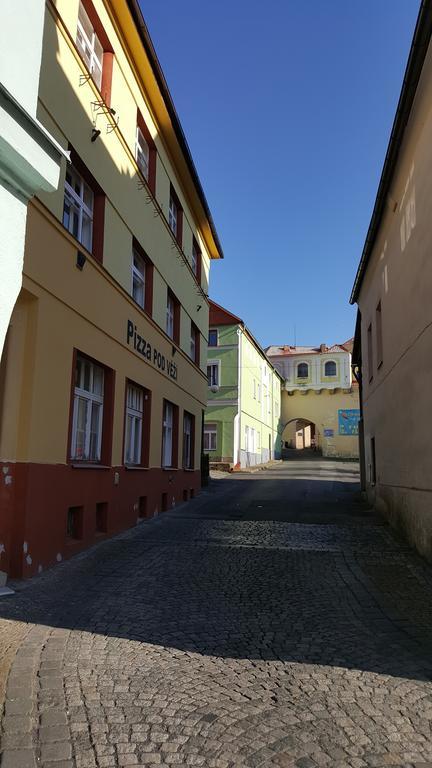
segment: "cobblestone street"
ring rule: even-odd
[[[305,459],[285,462],[265,471],[214,480],[210,489],[188,505],[142,525],[18,587],[15,595],[0,601],[0,645],[5,646],[9,622],[30,622],[29,632],[23,635],[8,678],[2,728],[2,768],[143,766],[203,766],[221,768],[232,766],[339,767],[432,766],[432,570],[359,501],[357,464]]]

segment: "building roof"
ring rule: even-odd
[[[265,351],[268,357],[286,357],[324,354],[340,352],[346,352],[351,353],[353,345],[354,339],[352,338],[345,342],[328,346],[322,343],[319,347],[307,346],[275,345],[267,347]]]
[[[206,223],[200,222],[205,235],[207,230],[208,234],[212,241],[210,252],[211,258],[223,258],[223,252],[209,206],[202,186],[178,115],[152,41],[141,11],[138,0],[125,0],[149,63],[154,80],[161,96],[166,111],[158,115],[160,125],[165,128],[169,122],[179,145],[184,162],[189,172],[193,187],[204,212]],[[113,7],[121,7],[124,0],[110,0]]]
[[[410,115],[422,69],[430,41],[432,29],[432,0],[422,0],[418,16],[400,95],[384,163],[373,211],[350,299],[351,305],[357,301],[362,283],[378,233],[397,163],[399,152]]]
[[[214,327],[226,325],[240,325],[242,329],[259,352],[266,359],[270,366],[282,381],[284,380],[283,376],[280,373],[274,366],[265,351],[247,327],[243,320],[212,300],[209,300],[209,327]]]

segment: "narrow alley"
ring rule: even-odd
[[[432,765],[432,569],[359,500],[357,463],[308,458],[275,464],[270,469],[214,479],[208,491],[193,501],[91,549],[32,580],[18,583],[16,594],[0,602],[0,638],[9,621],[31,623],[22,634],[7,682],[2,732],[3,768],[30,768],[37,765],[65,768],[192,765],[219,768],[234,766],[294,766],[298,768]]]

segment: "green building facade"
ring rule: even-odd
[[[222,464],[237,469],[260,464],[281,457],[281,434],[282,428],[280,416],[282,378],[267,358],[264,351],[246,327],[243,320],[211,301],[207,366],[208,386],[208,399],[204,427],[204,452],[208,453],[211,465]]]

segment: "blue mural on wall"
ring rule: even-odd
[[[342,409],[338,411],[338,415],[339,435],[358,435],[359,431],[358,428],[358,424],[360,417],[360,409],[348,409],[342,410]]]

